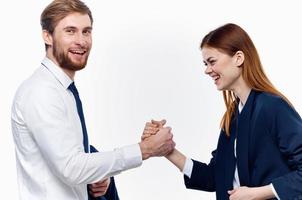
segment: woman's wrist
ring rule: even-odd
[[[272,190],[271,185],[265,185],[267,186],[257,187],[255,188],[256,192],[258,198],[256,199],[266,199],[275,198],[275,196]]]

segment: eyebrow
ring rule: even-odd
[[[68,27],[64,27],[63,30],[70,29],[78,29],[74,26],[66,26]]]
[[[64,27],[63,30],[70,29],[79,29],[77,27],[73,26],[66,26],[68,27]],[[83,30],[92,30],[92,26],[88,26],[88,27],[83,28]]]
[[[90,30],[91,31],[93,29],[92,26],[87,26],[89,27],[85,27],[84,30]]]
[[[212,55],[211,57],[210,57],[203,61],[206,65],[207,62],[210,62],[211,59],[213,59]]]
[[[211,59],[213,59],[212,55],[211,57],[207,58],[206,61],[209,62],[210,62]]]

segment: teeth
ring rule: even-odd
[[[84,54],[86,52],[82,50],[72,50],[69,52],[77,54]]]
[[[213,80],[215,81],[219,79],[221,77],[219,75],[217,76],[212,77]]]

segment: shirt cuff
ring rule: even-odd
[[[123,153],[124,163],[125,164],[124,168],[125,170],[128,169],[135,168],[141,165],[142,163],[142,156],[141,151],[139,145],[140,144],[135,144],[131,145],[125,146],[120,149]]]
[[[271,182],[270,186],[275,196],[278,200],[280,200],[280,199],[272,183]]]
[[[193,168],[193,161],[191,159],[187,158],[186,159],[186,160],[182,173],[190,178],[191,178],[191,176]]]

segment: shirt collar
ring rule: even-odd
[[[42,61],[42,65],[48,69],[61,84],[65,89],[67,89],[69,85],[73,82],[73,80],[69,78],[69,76],[58,66],[51,60],[49,58],[45,57]]]
[[[241,102],[240,100],[238,105],[238,109],[240,114],[244,106]]]

